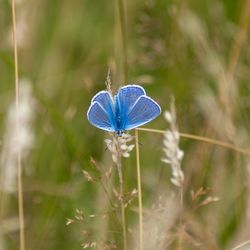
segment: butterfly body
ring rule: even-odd
[[[95,95],[92,99],[91,104],[87,113],[87,117],[90,123],[96,127],[106,131],[115,132],[120,136],[124,131],[132,129],[145,124],[155,118],[160,114],[161,110],[160,106],[156,102],[146,95],[145,90],[141,86],[137,85],[127,85],[119,89],[118,93],[114,97],[107,91],[101,91]]]

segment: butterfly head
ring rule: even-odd
[[[116,132],[117,136],[121,137],[124,133],[124,131],[123,130],[119,130],[117,131]]]

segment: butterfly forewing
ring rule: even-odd
[[[118,112],[119,117],[120,121],[120,129],[124,130],[125,129],[125,125],[127,122],[128,113],[132,110],[131,109],[134,105],[140,96],[141,96],[146,94],[144,89],[140,86],[136,85],[127,85],[127,86],[120,88],[116,96],[116,105],[119,111]]]
[[[97,102],[103,107],[106,112],[111,113],[112,113],[114,117],[114,104],[113,98],[109,92],[107,91],[101,91],[93,97],[91,101],[91,103],[96,102]]]
[[[161,113],[161,109],[159,105],[153,100],[147,96],[140,96],[134,105],[131,109],[127,116],[125,127],[125,130],[129,130],[145,124],[154,119]]]
[[[87,116],[91,124],[101,129],[108,131],[115,131],[116,129],[115,117],[114,110],[114,103],[112,98],[108,91],[102,91],[92,98],[91,105],[88,111]]]
[[[122,109],[130,110],[135,103],[139,97],[146,94],[144,89],[140,86],[136,85],[127,85],[127,86],[120,88],[116,96]]]

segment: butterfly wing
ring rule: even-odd
[[[120,88],[117,95],[117,99],[119,100],[120,105],[124,108],[128,110],[132,107],[140,96],[145,95],[146,95],[145,91],[141,86],[137,85],[127,85],[125,86]]]
[[[96,127],[104,130],[113,132],[123,130],[129,130],[145,124],[155,118],[160,114],[161,110],[160,106],[156,102],[150,98],[146,96],[145,90],[141,86],[135,85],[128,85],[121,88],[118,93],[115,97],[115,103],[110,93],[106,91],[102,91],[92,98],[91,105],[87,113],[87,117],[90,123]]]
[[[161,108],[160,107],[154,100],[149,97],[145,95],[139,97],[129,112],[126,119],[125,130],[129,130],[145,124],[156,118],[161,112]]]
[[[94,126],[101,129],[108,131],[115,131],[116,129],[116,124],[114,112],[114,102],[109,92],[105,91],[101,91],[96,95],[92,98],[91,105],[87,113],[87,117],[90,123]]]
[[[105,110],[110,111],[112,110],[112,113],[114,108],[114,103],[113,99],[111,95],[108,91],[101,91],[99,92],[92,98],[91,103],[96,102],[98,102]]]
[[[116,104],[116,106],[119,111],[119,127],[122,131],[123,130],[125,129],[125,125],[127,122],[127,117],[132,108],[140,96],[146,95],[145,91],[141,86],[137,85],[127,85],[121,88],[120,88],[115,98]]]

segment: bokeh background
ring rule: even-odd
[[[110,136],[91,126],[86,119],[86,113],[91,99],[95,93],[106,88],[105,82],[109,68],[113,91],[128,83],[136,83],[142,85],[150,96],[159,102],[163,111],[168,110],[171,96],[175,97],[178,125],[181,132],[205,136],[237,145],[245,149],[249,148],[250,114],[250,49],[249,42],[250,0],[185,0],[140,0],[134,1],[50,0],[17,0],[16,4],[20,86],[20,97],[23,113],[21,136],[23,147],[23,175],[26,249],[47,250],[82,249],[81,243],[98,241],[103,219],[100,213],[108,211],[107,199],[99,182],[88,182],[81,171],[85,170],[92,175],[98,175],[93,167],[93,158],[100,168],[106,171],[112,163],[103,140]],[[179,144],[185,154],[182,164],[185,180],[183,217],[185,222],[183,249],[230,249],[250,239],[249,158],[245,155],[210,144],[182,138]],[[15,93],[11,6],[11,1],[0,0],[0,152],[1,158],[0,242],[0,250],[19,249],[18,233],[17,178],[15,151],[13,112]],[[161,161],[162,155],[162,135],[139,131],[142,170],[143,202],[145,209],[150,209],[162,194],[173,195],[177,190],[170,182],[171,168]],[[136,186],[135,156],[133,151],[131,157],[123,162],[126,192],[131,192]],[[219,201],[199,207],[191,197],[191,191],[197,191],[202,187],[207,188],[199,203],[210,197],[219,197]],[[137,224],[136,198],[126,211],[130,230]],[[169,126],[162,115],[146,127],[165,130]],[[108,222],[106,240],[119,245],[119,232],[111,233],[114,228]],[[177,230],[174,222],[168,232],[175,235]],[[171,240],[168,249],[176,249],[176,245]],[[112,186],[117,186],[115,169]],[[75,221],[67,226],[67,218]],[[93,213],[96,218],[88,218]],[[84,219],[79,217],[83,211]],[[105,249],[115,249],[110,246]]]

